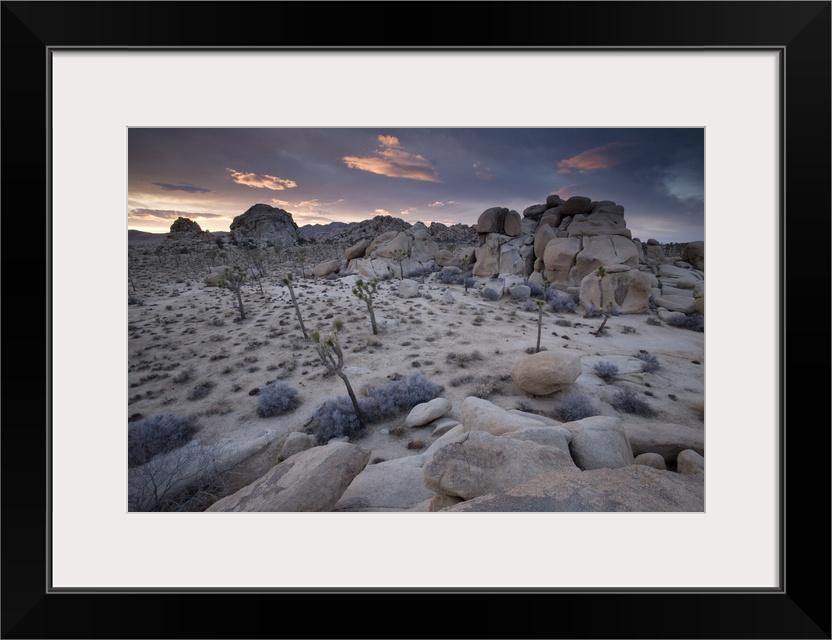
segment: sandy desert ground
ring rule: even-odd
[[[344,348],[345,370],[357,394],[417,371],[444,388],[441,395],[452,402],[455,415],[466,396],[478,396],[506,409],[518,409],[562,420],[561,403],[576,395],[587,395],[602,415],[620,416],[624,421],[681,424],[704,430],[704,333],[670,326],[657,320],[654,312],[609,317],[605,336],[594,335],[602,319],[584,317],[583,311],[555,313],[547,309],[542,315],[541,350],[571,349],[581,354],[582,375],[567,390],[543,397],[533,397],[519,390],[509,374],[513,365],[536,348],[539,314],[507,296],[496,302],[478,296],[479,283],[466,293],[462,285],[441,285],[434,272],[419,279],[419,297],[405,298],[398,296],[399,279],[380,283],[373,301],[380,331],[374,336],[365,304],[351,293],[357,276],[328,279],[311,277],[311,260],[302,268],[286,256],[268,267],[260,282],[248,281],[241,289],[246,318],[241,321],[233,292],[203,283],[213,267],[185,260],[159,259],[147,241],[130,246],[128,325],[128,417],[132,421],[164,413],[195,416],[200,428],[195,438],[206,445],[226,439],[253,440],[272,430],[276,436],[266,449],[239,465],[224,491],[231,492],[255,480],[279,462],[281,446],[290,432],[302,431],[315,411],[326,398],[347,395],[342,380],[326,371],[311,343],[304,339],[283,276],[292,271],[306,329],[328,333],[337,317],[346,322],[340,338]],[[418,454],[433,441],[429,432],[402,429],[406,414],[369,427],[353,442],[370,451],[373,462]],[[258,416],[256,390],[278,379],[297,390],[300,406],[289,414],[268,418]],[[656,413],[652,418],[621,413],[611,403],[615,390],[627,386],[634,388]],[[618,366],[618,376],[606,381],[595,374],[595,364],[604,361]],[[638,352],[653,354],[660,366],[653,372],[644,372]],[[218,496],[204,496],[195,509],[200,510]],[[447,290],[454,300],[445,303]]]

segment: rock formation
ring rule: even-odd
[[[240,242],[251,241],[258,247],[275,246],[294,246],[298,244],[301,236],[297,225],[294,221],[291,214],[281,209],[272,207],[266,204],[255,204],[244,213],[234,218],[230,226],[231,237],[236,241]]]
[[[528,206],[522,214],[504,207],[491,207],[481,213],[475,226],[457,225],[450,227],[433,222],[428,228],[421,221],[413,225],[393,216],[381,216],[318,235],[319,239],[349,243],[340,265],[331,260],[315,267],[315,276],[358,274],[366,278],[416,277],[430,270],[441,268],[447,270],[446,276],[463,278],[464,274],[449,270],[471,268],[470,275],[480,281],[479,289],[486,289],[490,299],[498,299],[520,284],[548,285],[571,295],[587,309],[600,307],[602,289],[604,307],[611,301],[614,314],[640,314],[654,308],[666,322],[681,322],[679,315],[704,314],[704,241],[683,244],[670,256],[656,239],[648,239],[646,244],[633,237],[626,225],[623,206],[609,200],[593,201],[589,197],[577,195],[566,200],[551,194],[544,203]],[[608,274],[600,284],[597,276],[602,265]]]
[[[396,511],[503,511],[508,512],[663,511],[704,512],[704,461],[702,431],[677,425],[647,426],[608,416],[595,416],[562,424],[544,416],[500,408],[488,401],[471,396],[463,401],[457,421],[449,402],[441,397],[413,408],[409,416],[410,429],[430,429],[437,438],[424,453],[369,465],[369,453],[358,446],[336,440],[319,446],[303,435],[291,454],[260,479],[213,504],[208,511],[347,511],[351,512]]]
[[[201,233],[202,231],[198,223],[187,218],[178,217],[176,221],[171,225],[170,230],[171,233]]]

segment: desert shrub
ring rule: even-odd
[[[657,318],[652,316],[650,316],[645,320],[646,324],[653,326],[662,326],[662,322]]]
[[[700,332],[704,332],[704,317],[700,314],[693,314],[677,319],[675,316],[671,316],[668,320],[668,324],[674,327],[687,329],[693,331]]]
[[[455,364],[461,368],[467,368],[470,363],[483,360],[483,356],[477,349],[472,352],[467,354],[460,354],[453,352],[449,352],[446,356],[446,362]]]
[[[133,295],[129,294],[128,297],[128,305],[144,306],[144,301],[141,299]]]
[[[187,395],[187,399],[192,401],[204,398],[208,396],[216,384],[211,381],[203,381],[192,388],[190,392]]]
[[[500,300],[502,296],[500,294],[497,290],[489,288],[484,288],[480,293],[481,297],[486,300],[491,301],[496,301]]]
[[[437,274],[436,279],[439,283],[447,285],[460,285],[464,283],[465,278],[465,274],[460,272],[454,272],[454,270],[444,270],[444,269]]]
[[[443,387],[430,381],[420,372],[416,372],[384,386],[368,389],[365,396],[359,400],[360,410],[368,424],[390,418],[417,405],[436,398],[443,391]],[[344,396],[327,400],[316,411],[312,418],[316,435],[321,443],[333,438],[346,436],[352,438],[360,432],[361,427],[350,399]]]
[[[564,327],[572,327],[573,325],[572,321],[571,321],[567,319],[558,319],[554,321],[556,325]]]
[[[173,383],[182,384],[191,380],[193,376],[194,372],[194,367],[190,366],[181,371],[176,375],[172,379]]]
[[[554,312],[576,312],[577,304],[574,298],[569,294],[563,292],[556,289],[550,288],[545,296],[550,309]]]
[[[537,283],[529,282],[528,281],[527,285],[530,289],[530,297],[534,298],[543,299],[546,293],[546,289],[541,285]]]
[[[477,382],[471,394],[479,398],[485,399],[495,394],[498,394],[502,392],[502,386],[499,379],[493,376],[483,376],[477,380]]]
[[[368,397],[362,403],[362,409],[370,422],[376,422],[394,416],[403,411],[412,409],[415,405],[430,401],[437,397],[443,391],[443,387],[431,381],[419,372],[415,372],[397,381],[392,382],[386,386],[369,389],[367,393]]]
[[[528,300],[528,296],[526,294],[524,290],[516,287],[511,290],[511,298],[516,301]]]
[[[634,356],[642,361],[642,371],[650,373],[657,371],[661,366],[656,356],[644,350],[641,350]]]
[[[555,409],[563,421],[568,422],[579,420],[600,414],[590,399],[584,395],[575,395],[561,401]]]
[[[134,467],[146,463],[157,455],[171,451],[188,443],[199,429],[196,416],[180,416],[170,413],[166,413],[133,422],[128,424],[128,467]]]
[[[349,397],[343,396],[326,400],[314,413],[312,419],[315,426],[315,434],[320,442],[325,442],[336,437],[352,437],[360,431],[361,426]]]
[[[534,300],[528,299],[523,305],[522,310],[529,312],[537,312],[538,308]]]
[[[584,318],[596,318],[602,316],[601,310],[593,305],[588,305],[584,311]]]
[[[625,387],[617,390],[616,395],[612,401],[612,405],[617,409],[626,413],[637,415],[643,417],[652,417],[656,415],[655,411],[647,402],[643,400],[635,390],[630,387]]]
[[[474,381],[474,376],[469,374],[469,375],[458,376],[450,379],[449,382],[450,386],[457,387],[470,383]]]
[[[618,366],[613,363],[606,361],[600,361],[595,364],[594,369],[595,373],[602,379],[608,382],[616,377],[619,372]]]
[[[260,417],[271,417],[287,413],[295,409],[300,403],[297,390],[282,382],[274,382],[261,389],[258,395],[258,401],[257,412]]]

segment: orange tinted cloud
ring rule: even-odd
[[[375,156],[345,156],[341,159],[348,167],[386,176],[434,182],[440,182],[438,175],[428,160],[420,155],[411,153],[403,149],[397,138],[393,136],[378,135],[378,139],[380,147]]]
[[[570,158],[563,160],[558,163],[558,173],[567,174],[574,170],[580,173],[587,171],[609,168],[618,162],[617,152],[631,145],[627,143],[609,143],[609,144],[594,148],[583,152]]]
[[[228,168],[227,171],[229,171],[234,182],[240,184],[254,188],[264,188],[277,191],[294,188],[298,185],[295,181],[266,174],[260,175],[238,171],[234,169]]]

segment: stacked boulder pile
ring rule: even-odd
[[[342,259],[318,264],[313,271],[316,277],[357,274],[363,277],[384,279],[420,275],[429,270],[444,269],[457,274],[461,266],[472,266],[472,275],[494,298],[510,294],[515,287],[533,284],[550,286],[575,296],[585,309],[601,307],[601,293],[597,276],[599,267],[604,266],[607,275],[602,283],[605,302],[612,301],[615,314],[640,314],[654,307],[664,321],[673,321],[685,316],[704,313],[704,241],[686,243],[681,259],[668,258],[658,240],[649,239],[645,242],[633,237],[626,225],[623,206],[611,201],[593,201],[589,197],[576,195],[564,200],[559,195],[549,195],[545,203],[528,206],[522,214],[504,207],[492,207],[482,212],[474,228],[458,229],[431,224],[430,230],[421,221],[413,225],[404,222],[371,238],[367,236],[368,226],[362,230],[364,237],[346,249]],[[464,241],[452,251],[441,247],[440,238]]]
[[[691,242],[686,245],[681,260],[672,260],[666,256],[659,242],[653,238],[643,242],[633,237],[624,220],[624,207],[609,200],[594,201],[585,196],[573,196],[567,200],[552,194],[545,203],[528,206],[522,214],[502,207],[494,207],[483,212],[477,222],[478,244],[474,257],[473,276],[486,279],[488,288],[504,296],[516,286],[532,283],[546,284],[577,297],[584,308],[601,307],[601,295],[598,282],[598,268],[603,266],[608,275],[603,282],[605,301],[612,301],[616,313],[626,314],[643,313],[654,306],[664,320],[674,315],[704,314],[704,241]]]
[[[631,429],[617,417],[597,416],[564,423],[539,415],[501,408],[486,400],[471,396],[463,400],[457,417],[449,400],[438,398],[413,408],[406,420],[407,429],[436,438],[424,453],[386,461],[370,460],[370,451],[341,439],[317,447],[314,436],[298,433],[284,443],[282,461],[258,481],[214,503],[207,511],[306,511],[377,512],[496,511],[503,512],[704,512],[704,445],[701,432],[659,431],[646,436]]]
[[[594,201],[584,196],[573,196],[566,200],[557,195],[550,195],[544,204],[536,204],[525,209],[522,215],[515,211],[497,207],[486,210],[479,217],[477,227],[479,238],[473,275],[494,280],[507,292],[524,282],[549,285],[577,296],[585,308],[601,306],[597,274],[602,265],[610,276],[604,279],[604,300],[613,302],[615,313],[644,313],[652,304],[671,313],[702,313],[704,309],[704,242],[687,243],[683,260],[671,262],[665,255],[659,242],[651,238],[645,243],[633,238],[625,223],[624,207],[611,201]]]
[[[371,279],[377,278],[381,280],[393,278],[421,275],[434,270],[437,266],[458,265],[473,249],[464,247],[454,252],[442,247],[432,234],[430,229],[421,221],[400,230],[392,229],[381,233],[373,238],[363,238],[345,249],[342,259],[326,261],[315,266],[312,273],[317,277],[325,277],[331,274],[346,275],[357,275]],[[434,227],[434,232],[440,231]]]

